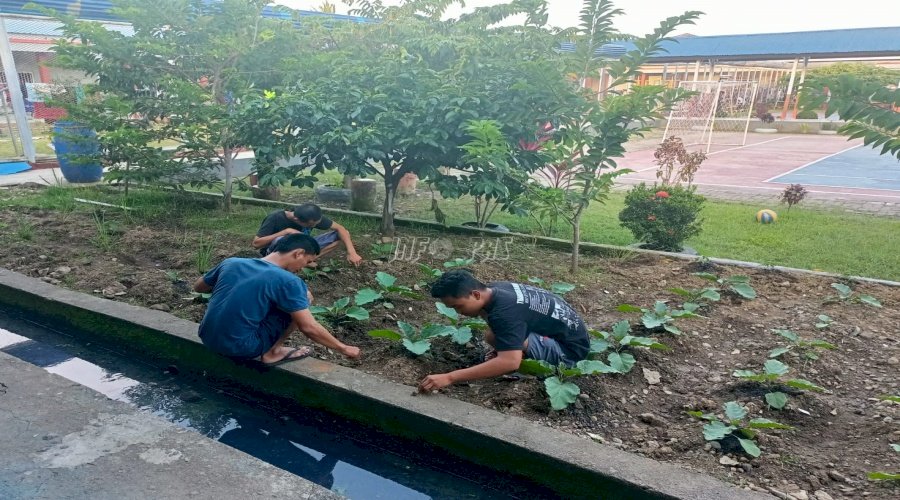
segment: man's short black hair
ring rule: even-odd
[[[308,235],[299,233],[294,233],[283,237],[278,240],[273,248],[272,253],[288,253],[301,248],[307,254],[314,255],[318,255],[321,251],[319,243],[312,237]]]
[[[296,218],[304,222],[316,222],[322,219],[322,212],[320,207],[311,203],[304,203],[306,204],[299,205],[295,207],[293,213]]]
[[[433,298],[445,298],[449,297],[456,298],[467,297],[473,290],[485,290],[487,287],[473,275],[471,271],[464,269],[456,269],[444,273],[443,275],[430,285],[431,294]]]

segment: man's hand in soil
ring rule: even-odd
[[[340,352],[345,356],[352,359],[358,359],[361,353],[360,349],[355,346],[344,346]]]
[[[433,374],[425,377],[419,385],[419,392],[428,392],[440,389],[452,384],[453,382],[450,374]]]
[[[358,254],[354,252],[355,253],[348,253],[347,255],[347,259],[349,263],[357,267],[358,267],[363,260],[363,258]]]

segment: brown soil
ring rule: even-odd
[[[587,437],[588,433],[611,445],[704,472],[736,484],[793,493],[797,499],[821,489],[835,498],[898,498],[898,487],[866,480],[867,471],[900,472],[900,456],[887,443],[900,443],[900,405],[877,400],[879,395],[900,393],[900,288],[856,283],[853,289],[879,298],[885,307],[878,309],[860,304],[822,303],[832,292],[833,279],[716,266],[718,275],[748,274],[760,297],[748,302],[729,296],[703,311],[703,318],[679,321],[684,335],[648,334],[635,325],[636,334],[652,335],[673,348],[667,352],[636,350],[637,366],[624,376],[603,375],[575,379],[583,394],[568,410],[552,412],[540,381],[528,378],[518,381],[490,380],[452,386],[446,392],[456,398]],[[199,276],[194,263],[198,236],[161,222],[153,227],[121,223],[113,233],[114,247],[105,252],[95,240],[97,233],[91,214],[77,211],[64,214],[34,209],[6,208],[0,213],[0,266],[71,289],[166,311],[199,322],[206,308],[191,297],[188,286]],[[697,268],[682,261],[646,256],[615,259],[585,257],[582,271],[574,276],[565,271],[568,255],[517,242],[508,261],[478,262],[472,266],[482,280],[522,280],[521,273],[579,285],[567,298],[594,328],[605,329],[624,317],[638,325],[637,315],[615,312],[618,304],[652,305],[655,299],[678,301],[668,287],[701,287],[708,283],[690,274]],[[431,352],[416,359],[399,344],[366,336],[370,329],[394,327],[397,319],[416,324],[439,320],[431,300],[394,299],[395,310],[375,306],[369,323],[337,326],[332,331],[345,342],[358,345],[365,353],[361,361],[349,361],[320,347],[315,350],[320,357],[412,386],[428,373],[444,372],[476,363],[484,354],[479,342],[461,347],[443,338],[436,341]],[[785,344],[772,328],[788,328],[807,338],[821,338],[838,346],[813,363],[789,355],[781,359],[791,366],[790,376],[807,379],[828,389],[825,393],[795,392],[784,411],[767,409],[758,386],[741,382],[731,376],[733,369],[760,369],[770,349]],[[763,453],[757,460],[730,450],[740,466],[720,466],[722,452],[703,440],[701,423],[684,414],[689,408],[719,413],[723,403],[734,399],[749,407],[752,416],[767,417],[796,427],[794,431],[764,431],[759,440]],[[336,268],[309,280],[317,304],[326,304],[375,283],[375,271],[385,270],[410,287],[423,279],[417,264],[406,262],[373,263],[365,252],[376,239],[374,235],[353,235],[367,262],[361,268],[350,268],[340,253],[322,265]],[[213,263],[230,256],[255,256],[246,238],[216,235]],[[480,241],[453,235],[454,257],[464,257]],[[818,314],[827,314],[835,320],[831,327],[818,331],[814,326]],[[642,370],[658,371],[662,383],[649,385]],[[23,239],[16,229],[24,223],[34,225],[31,239]],[[423,262],[437,267],[444,259],[432,260],[426,252]],[[165,273],[178,271],[178,281]],[[305,341],[297,333],[291,341]]]

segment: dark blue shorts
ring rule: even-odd
[[[526,358],[545,361],[554,367],[562,363],[571,368],[575,363],[567,358],[558,342],[550,338],[533,332],[528,335],[527,340],[528,344],[525,355]]]
[[[257,331],[258,345],[256,352],[247,356],[249,358],[256,358],[270,350],[285,331],[292,324],[292,319],[290,315],[280,311],[271,314],[264,319]]]

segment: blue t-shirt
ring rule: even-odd
[[[290,314],[308,308],[307,287],[304,281],[288,271],[261,259],[228,258],[204,275],[203,279],[213,290],[207,309],[199,328],[199,335],[204,344],[213,351],[227,356],[244,357],[256,357],[268,350],[290,322]]]

